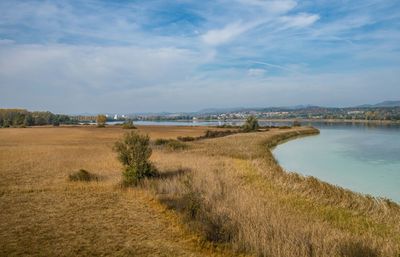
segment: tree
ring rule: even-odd
[[[242,128],[245,132],[257,131],[259,127],[258,120],[254,115],[250,115],[252,116],[248,116],[245,122],[245,123]]]
[[[58,118],[57,117],[53,120],[52,125],[57,127],[60,126],[60,122]]]
[[[301,126],[301,122],[298,120],[294,120],[292,124],[293,127],[297,127]]]
[[[55,115],[50,112],[32,112],[32,116],[34,120],[34,124],[37,125],[43,125],[52,124],[53,120]]]
[[[122,127],[124,129],[136,129],[136,127],[134,125],[132,120],[130,119],[129,119],[125,121]]]
[[[30,115],[32,114],[27,114],[24,119],[23,125],[26,126],[30,126],[34,125],[34,120],[32,116]]]
[[[107,121],[107,117],[105,115],[99,114],[101,115],[98,115],[96,119],[97,125],[99,127],[105,127],[106,121]]]
[[[155,175],[155,169],[149,160],[152,153],[152,150],[149,143],[150,139],[148,135],[141,135],[133,131],[132,132],[126,133],[123,138],[116,142],[114,146],[114,150],[118,153],[118,158],[124,167],[123,174],[123,183],[126,185],[135,185],[141,180],[146,177],[150,177]]]

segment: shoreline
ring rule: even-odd
[[[367,124],[388,125],[400,125],[400,121],[377,120],[358,120],[338,119],[259,119],[259,121],[272,122],[292,122],[296,121],[303,122],[326,123],[344,123],[363,124]]]
[[[305,178],[310,177],[314,177],[318,180],[323,183],[326,183],[333,187],[338,187],[344,190],[349,191],[355,194],[360,194],[366,197],[372,197],[378,200],[386,200],[390,201],[394,203],[400,207],[400,203],[399,201],[392,198],[383,196],[375,195],[371,193],[359,191],[354,190],[341,185],[340,183],[338,184],[333,184],[332,182],[326,181],[322,179],[317,175],[307,175],[297,171],[297,168],[292,168],[295,170],[288,170],[280,164],[277,158],[273,152],[278,145],[281,145],[293,140],[300,138],[316,135],[320,134],[319,130],[313,127],[309,127],[318,130],[318,132],[312,133],[314,132],[309,132],[309,133],[291,136],[289,134],[288,136],[284,138],[280,138],[279,141],[270,146],[269,145],[269,150],[271,153],[277,165],[283,170],[287,173],[294,173]]]

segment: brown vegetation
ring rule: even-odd
[[[80,170],[69,175],[69,180],[72,181],[83,181],[85,182],[96,181],[98,180],[98,176],[87,171],[83,169],[80,169]]]
[[[154,147],[151,160],[161,174],[156,178],[148,179],[141,187],[125,189],[116,186],[121,182],[121,167],[111,149],[115,141],[123,135],[124,130],[117,127],[107,127],[101,130],[89,127],[8,129],[0,130],[0,236],[0,256],[19,255],[37,255],[70,256],[74,255],[151,256],[189,256],[230,255],[229,250],[261,256],[397,256],[400,252],[400,208],[393,202],[364,196],[309,178],[283,171],[276,162],[269,149],[280,142],[298,136],[316,133],[315,129],[304,127],[282,129],[271,129],[265,132],[234,134],[222,137],[184,142],[188,147],[183,151],[165,151],[163,147]],[[148,134],[153,141],[158,138],[173,139],[179,137],[201,137],[208,128],[198,127],[148,127],[139,127],[138,132]],[[66,178],[70,172],[84,168],[103,178],[95,183],[70,182]],[[215,242],[221,247],[209,249],[198,247],[208,241]],[[199,237],[187,232],[179,221],[184,221]],[[180,218],[172,211],[162,206],[181,212]],[[154,193],[164,205],[153,199]],[[226,250],[214,252],[222,247]]]
[[[313,128],[296,128],[294,129],[272,129],[268,132],[239,134],[213,139],[193,142],[189,151],[182,153],[165,153],[156,155],[155,162],[160,171],[164,170],[166,174],[176,174],[165,179],[148,181],[148,187],[153,188],[163,203],[181,212],[188,225],[208,240],[231,246],[235,251],[253,253],[260,256],[397,256],[400,251],[400,210],[398,205],[389,201],[360,195],[328,184],[311,177],[306,178],[294,173],[287,173],[277,164],[269,149],[278,143],[294,137],[317,133]],[[183,167],[186,172],[179,172]]]
[[[126,131],[121,128],[109,127],[98,129],[94,126],[76,127],[66,127],[62,126],[57,128],[47,127],[19,129],[0,129],[0,256],[199,256],[232,256],[228,253],[211,250],[207,245],[199,246],[199,238],[189,233],[179,222],[177,215],[167,210],[146,190],[139,188],[123,189],[117,185],[121,182],[121,166],[112,150],[114,144]],[[147,126],[137,129],[142,133],[147,133],[153,138],[173,138],[179,135],[196,136],[202,135],[207,128],[170,127],[164,128]],[[72,182],[67,178],[71,173],[80,169],[84,169],[101,177],[98,182]]]

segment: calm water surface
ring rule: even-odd
[[[377,127],[333,125],[334,126],[314,125],[320,128],[320,135],[307,137],[296,139],[280,145],[275,148],[273,152],[280,165],[288,171],[295,171],[302,174],[316,177],[324,181],[344,187],[352,190],[358,192],[389,198],[400,203],[400,127]]]

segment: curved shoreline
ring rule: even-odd
[[[376,253],[376,256],[392,256],[400,246],[400,207],[393,202],[363,195],[335,186],[312,177],[306,177],[299,174],[286,172],[277,162],[272,153],[272,148],[285,141],[305,136],[318,134],[319,130],[312,127],[294,127],[285,129],[273,128],[264,132],[244,133],[193,142],[187,151],[174,153],[166,152],[163,158],[158,158],[158,166],[162,172],[169,173],[172,159],[175,168],[188,170],[181,178],[159,182],[157,193],[167,206],[181,212],[184,223],[211,242],[229,244],[235,249],[262,255],[278,256],[281,249],[287,251],[286,256],[309,256],[309,252],[301,252],[310,245],[319,253],[315,256],[337,256],[349,246],[355,251]],[[278,236],[270,238],[271,233]]]
[[[319,134],[319,130],[313,127],[308,127],[305,131],[303,126],[300,130],[290,131],[272,136],[270,139],[263,141],[261,145],[265,150],[266,146],[268,151],[264,151],[265,153],[264,159],[266,159],[273,170],[276,170],[278,175],[296,185],[294,187],[300,190],[300,194],[304,196],[311,197],[322,193],[324,195],[329,195],[329,198],[324,199],[324,197],[319,196],[320,200],[325,204],[337,204],[345,208],[354,209],[354,207],[360,211],[368,213],[375,212],[381,214],[386,213],[388,209],[386,208],[392,209],[397,214],[400,210],[400,204],[388,198],[372,196],[368,194],[356,192],[346,188],[326,182],[316,177],[304,175],[297,172],[290,172],[280,165],[278,161],[275,157],[272,151],[278,145],[298,138],[315,135]],[[341,201],[344,195],[346,199],[345,203]]]
[[[366,191],[361,190],[356,188],[352,188],[352,185],[347,185],[346,187],[343,183],[337,182],[332,182],[332,178],[327,180],[320,178],[318,171],[319,170],[315,170],[311,173],[304,172],[300,172],[296,167],[292,165],[290,171],[280,163],[276,154],[274,151],[277,146],[288,142],[296,139],[300,137],[304,137],[313,134],[306,134],[304,135],[300,135],[281,140],[277,144],[270,148],[271,153],[275,161],[280,167],[283,170],[288,173],[295,173],[301,176],[306,177],[314,177],[321,182],[326,183],[334,187],[338,187],[344,190],[349,191],[355,194],[360,194],[368,198],[372,197],[380,201],[381,200],[390,201],[397,205],[400,205],[400,202],[388,196],[382,196]],[[307,171],[307,165],[304,167],[303,165],[303,171]],[[307,162],[312,163],[313,161],[312,159]],[[287,158],[282,159],[290,160],[286,154]],[[340,169],[336,171],[340,173]],[[290,146],[289,149],[290,152]]]

